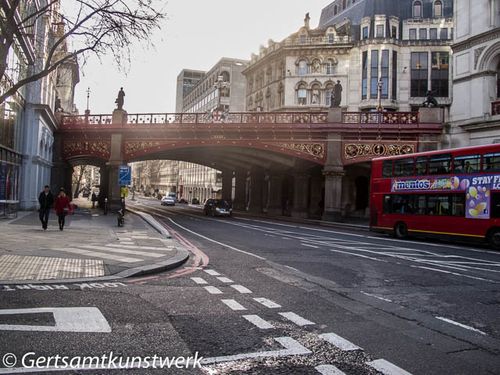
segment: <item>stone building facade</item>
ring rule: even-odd
[[[453,47],[454,58],[453,81],[453,101],[450,118],[451,127],[446,140],[446,145],[456,147],[494,143],[500,142],[500,0],[485,0],[481,1],[467,0],[455,0],[455,31]]]
[[[338,107],[341,112],[375,112],[380,108],[385,112],[418,111],[430,90],[443,110],[440,118],[445,118],[451,104],[451,47],[454,30],[453,17],[453,2],[449,0],[336,0],[322,10],[319,26],[312,29],[308,14],[301,29],[279,42],[271,41],[252,56],[249,66],[243,73],[247,79],[246,109],[250,111],[325,111],[331,107]],[[333,172],[335,176],[342,176],[340,184],[322,186],[323,196],[341,193],[342,215],[367,217],[368,213],[370,162],[363,161],[329,167],[321,171],[311,171],[309,181],[322,174],[327,180]],[[436,135],[420,137],[415,144],[415,150],[428,150],[440,147],[441,137]],[[290,176],[294,171],[287,171]]]

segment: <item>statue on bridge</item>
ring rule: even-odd
[[[431,108],[439,106],[437,101],[434,97],[432,93],[432,91],[428,91],[427,94],[426,100],[423,102],[422,106],[424,107]]]
[[[115,101],[115,102],[117,105],[117,109],[119,110],[123,110],[124,101],[125,93],[123,89],[123,87],[121,87],[117,97]]]
[[[342,91],[343,89],[339,79],[337,82],[334,87],[331,93],[330,109],[331,108],[336,108],[340,107],[342,98]]]

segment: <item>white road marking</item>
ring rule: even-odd
[[[361,350],[363,349],[347,340],[342,337],[337,335],[334,333],[326,333],[324,334],[320,334],[319,337],[335,346],[340,349],[344,351],[348,351]]]
[[[343,251],[339,250],[329,249],[330,252],[334,252],[341,253],[353,256],[359,257],[376,261],[381,262],[387,262],[388,261],[380,259],[364,255],[353,253],[352,253],[348,251]],[[356,249],[351,249],[354,250]]]
[[[251,294],[252,292],[252,291],[245,287],[241,285],[231,285],[231,287],[239,292],[239,293],[244,294]]]
[[[412,374],[387,361],[383,359],[378,359],[370,362],[367,362],[367,366],[368,365],[373,368],[385,375],[410,375]]]
[[[111,328],[99,309],[95,307],[73,307],[69,308],[50,307],[46,308],[9,309],[0,310],[0,315],[12,315],[31,314],[52,313],[54,318],[55,326],[18,325],[0,324],[0,331],[27,331],[50,332],[103,332],[107,333],[111,332]]]
[[[500,283],[500,282],[492,280],[479,277],[476,277],[448,271],[443,270],[429,267],[420,266],[416,266],[412,265],[411,267],[415,268],[419,268],[433,271],[438,272],[449,274],[462,277],[467,278],[494,283]]]
[[[336,367],[332,365],[321,365],[314,368],[323,375],[345,375],[345,373],[340,370]]]
[[[220,272],[219,274],[217,271],[210,269],[205,269],[204,272],[210,275],[215,276],[220,276]]]
[[[465,329],[479,333],[483,335],[487,335],[486,333],[480,330],[470,326],[454,321],[453,320],[442,317],[436,316],[436,318],[442,321],[458,326]]]
[[[263,305],[268,308],[274,309],[279,308],[281,308],[281,305],[278,304],[271,300],[264,298],[254,298],[255,301]]]
[[[392,300],[382,297],[372,294],[364,292],[365,291],[361,291],[361,293],[367,296],[368,296],[387,302],[392,302]]]
[[[226,277],[217,277],[218,280],[224,283],[233,283],[234,281]]]
[[[191,280],[195,282],[195,283],[200,285],[207,284],[209,283],[202,278],[198,277],[192,277]]]
[[[244,318],[248,321],[253,324],[257,327],[261,329],[273,329],[274,327],[272,324],[263,319],[257,315],[244,315],[243,318]]]
[[[208,291],[211,294],[223,294],[223,292],[219,289],[215,287],[211,286],[207,286],[203,288]]]
[[[234,311],[240,311],[247,310],[246,308],[233,299],[222,299],[221,301]]]
[[[129,263],[140,262],[145,259],[141,259],[129,257],[124,257],[107,253],[90,251],[76,248],[66,247],[68,248],[51,248],[51,250],[72,253],[82,255],[90,257],[108,259],[117,261],[125,263]]]
[[[105,246],[85,245],[79,245],[79,247],[93,250],[104,251],[108,251],[116,253],[120,253],[132,255],[137,255],[150,257],[157,258],[165,256],[165,254],[153,253],[144,251],[130,250],[121,248],[109,247]]]
[[[319,248],[318,246],[306,244],[302,243],[301,245],[305,247],[313,248],[317,249]]]
[[[170,218],[168,218],[173,224],[190,233],[206,240],[212,242],[230,249],[256,258],[262,260],[266,260],[265,258],[249,252],[245,251],[223,243],[202,235],[191,230],[177,223]]]
[[[299,326],[314,325],[315,323],[304,318],[292,312],[280,312],[278,314],[294,323]]]
[[[313,353],[306,348],[293,338],[289,337],[279,337],[274,339],[276,341],[282,345],[285,348],[283,349],[268,351],[250,353],[246,353],[234,355],[217,357],[211,357],[205,358],[200,362],[205,365],[218,363],[236,361],[246,359],[258,358],[275,357],[280,357],[300,355],[307,355]]]

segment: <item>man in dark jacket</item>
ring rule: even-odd
[[[39,214],[40,221],[42,222],[42,229],[47,230],[48,221],[50,210],[54,202],[54,198],[52,194],[48,185],[44,186],[44,191],[41,192],[38,199],[40,205]]]

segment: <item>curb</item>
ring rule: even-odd
[[[159,224],[157,220],[154,219],[152,215],[132,209],[131,209],[127,207],[126,210],[135,214],[139,216],[163,236],[168,239],[171,239],[172,237],[168,231],[160,224]]]
[[[182,249],[177,249],[177,254],[165,261],[153,264],[146,265],[128,269],[122,271],[112,275],[90,278],[59,279],[37,280],[0,280],[0,285],[10,285],[27,284],[38,285],[42,284],[46,285],[57,284],[64,284],[109,281],[115,281],[136,276],[142,276],[148,274],[157,273],[170,270],[178,267],[184,263],[189,259],[189,251]],[[137,212],[133,210],[128,210],[140,216],[150,225],[168,239],[172,238],[169,232],[158,223],[151,215]]]

